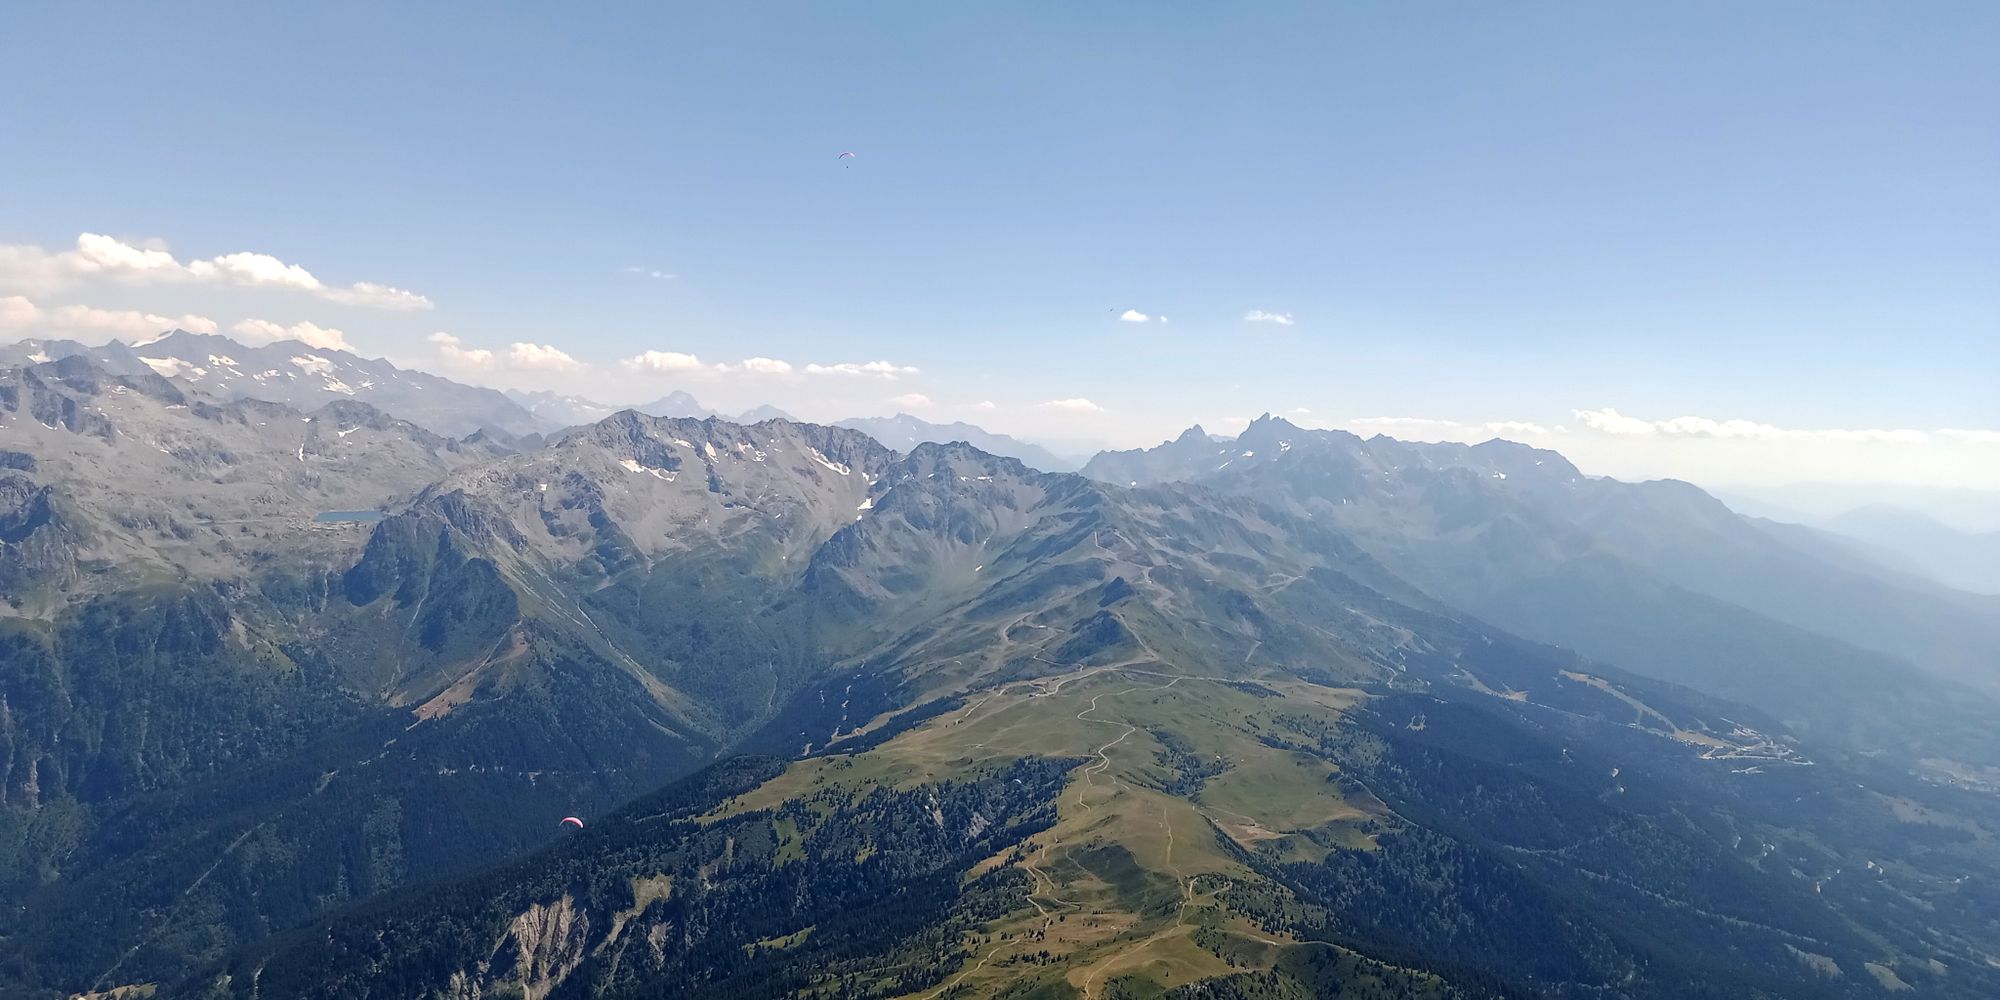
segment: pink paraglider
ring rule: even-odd
[[[567,816],[560,820],[559,825],[573,825],[580,830],[584,828],[584,824],[582,820],[573,816]]]

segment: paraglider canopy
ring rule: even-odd
[[[560,820],[559,825],[573,825],[580,830],[584,828],[584,824],[582,820],[573,816],[566,816]]]
[[[837,159],[854,158],[856,154],[850,151],[844,151],[837,155]]]

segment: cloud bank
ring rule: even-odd
[[[1923,431],[1908,429],[1808,429],[1788,428],[1742,419],[1718,420],[1706,417],[1686,416],[1663,420],[1649,420],[1626,416],[1611,408],[1572,411],[1576,420],[1585,427],[1607,434],[1638,437],[1668,437],[1782,441],[1812,440],[1920,444],[1928,442],[1931,436]]]
[[[302,322],[287,326],[261,319],[247,319],[232,327],[232,332],[250,344],[266,344],[286,340],[296,340],[318,349],[349,351],[354,350],[342,330],[326,328],[310,322]]]
[[[1087,398],[1079,397],[1053,399],[1039,405],[1043,409],[1077,414],[1100,413],[1104,412],[1104,408]]]
[[[21,334],[48,334],[90,340],[115,338],[130,339],[152,336],[166,330],[177,328],[196,333],[214,334],[219,328],[215,320],[204,316],[189,314],[174,317],[136,310],[105,309],[76,304],[44,308],[23,295],[0,296],[0,331]]]
[[[237,252],[182,262],[161,243],[136,243],[101,234],[82,233],[73,249],[54,251],[26,244],[0,245],[0,287],[42,294],[106,282],[138,285],[171,284],[284,289],[306,293],[340,305],[389,310],[428,310],[434,304],[423,295],[380,283],[364,281],[343,285],[328,284],[305,268],[263,253]]]
[[[807,364],[804,369],[808,375],[877,378],[888,380],[920,374],[920,370],[912,366],[900,365],[886,361],[878,360],[858,363]]]

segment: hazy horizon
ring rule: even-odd
[[[2000,17],[1974,4],[1899,12],[1775,5],[1651,11],[1487,10],[1437,24],[1408,12],[1285,7],[1173,17],[1112,5],[1058,16],[910,6],[863,24],[822,9],[452,13],[383,7],[328,13],[18,10],[0,50],[13,152],[0,168],[10,210],[0,229],[0,337],[140,338],[170,324],[259,342],[297,336],[480,385],[577,393],[616,404],[684,390],[726,413],[768,402],[815,420],[905,412],[1033,439],[1146,447],[1194,423],[1228,434],[1264,410],[1302,423],[1421,440],[1513,439],[1561,451],[1595,473],[1769,485],[1816,481],[2000,489],[2000,254],[1992,179],[2000,161],[1981,98],[2000,89]]]

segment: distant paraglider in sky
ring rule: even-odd
[[[844,168],[851,166],[847,161],[856,158],[856,153],[849,151],[844,151],[837,155],[837,161],[841,162]]]
[[[581,819],[573,816],[566,816],[560,820],[559,825],[571,825],[580,830],[584,828],[584,824]]]

